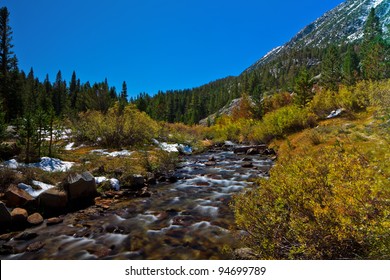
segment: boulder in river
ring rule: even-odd
[[[47,223],[46,221],[47,226],[49,226],[61,223],[63,222],[63,219],[58,217],[54,217],[47,219]]]
[[[38,242],[31,243],[26,249],[27,252],[35,252],[41,249],[45,246],[45,243],[40,241],[36,241]]]
[[[14,185],[11,185],[7,190],[5,193],[6,203],[7,207],[19,207],[24,206],[34,201],[34,199],[30,194]]]
[[[25,232],[22,232],[14,237],[15,240],[22,240],[26,241],[31,240],[37,237],[38,235],[37,233],[28,231],[23,231]]]
[[[267,147],[266,145],[254,145],[252,146],[247,146],[237,147],[233,149],[234,153],[239,154],[247,154],[249,150],[252,154],[255,153],[260,154],[258,153],[263,153],[264,150],[268,148]]]
[[[95,180],[94,176],[89,172],[85,172],[81,174],[72,174],[68,176],[65,185],[64,183],[64,188],[68,195],[69,200],[83,200],[92,199],[97,196],[97,192]]]
[[[251,148],[247,150],[246,153],[248,155],[256,155],[260,154],[260,151],[257,149],[255,148]]]
[[[245,168],[253,168],[254,166],[252,162],[246,162],[242,164],[242,167]]]
[[[205,161],[205,166],[215,166],[216,165],[216,161],[207,161],[206,163]]]

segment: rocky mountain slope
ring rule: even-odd
[[[324,47],[330,43],[335,44],[339,44],[347,42],[352,42],[362,38],[364,25],[371,8],[375,8],[377,16],[379,17],[382,24],[383,34],[386,39],[390,39],[390,0],[348,0],[326,13],[315,21],[304,28],[288,42],[284,45],[275,48],[247,69],[245,70],[250,72],[274,60],[290,50],[296,49],[300,49],[304,47]]]

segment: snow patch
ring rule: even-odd
[[[69,170],[74,164],[74,162],[71,162],[63,161],[59,159],[47,157],[42,157],[40,162],[27,164],[21,163],[18,162],[14,159],[9,160],[2,163],[2,166],[12,169],[16,169],[20,167],[32,167],[39,168],[42,170],[49,172],[64,172]]]
[[[335,110],[330,113],[326,118],[329,119],[334,118],[342,114],[342,113],[346,110],[342,108]]]
[[[98,149],[96,150],[92,150],[91,153],[94,153],[103,155],[111,157],[123,157],[132,155],[135,152],[131,152],[127,150],[118,151],[110,152],[109,152],[105,149]]]
[[[109,179],[103,176],[99,176],[101,177],[95,177],[95,182],[96,184],[100,184],[104,182],[109,181],[111,185],[111,186],[114,190],[119,191],[120,189],[120,184],[118,179],[114,178]]]
[[[2,163],[2,167],[3,166],[7,168],[13,169],[17,169],[17,168],[22,165],[15,160],[16,159],[12,159],[7,161],[6,161]]]
[[[383,1],[384,0],[374,0],[373,5],[374,9],[375,8],[380,5]]]
[[[69,170],[74,164],[74,162],[69,162],[63,161],[59,159],[47,157],[42,157],[40,162],[36,163],[27,164],[26,166],[29,167],[36,167],[48,172],[65,172]]]
[[[169,144],[165,142],[159,142],[158,140],[154,139],[152,140],[154,143],[154,144],[158,145],[162,150],[168,152],[168,153],[175,152],[181,152],[185,154],[192,154],[193,151],[191,147],[187,145],[179,144]]]
[[[110,181],[111,187],[117,191],[121,190],[120,189],[120,184],[118,179],[112,178],[108,181]]]
[[[72,133],[72,130],[70,129],[64,129],[62,130],[53,130],[52,133],[52,137],[54,141],[62,140],[66,140],[69,139]],[[44,131],[43,130],[43,135],[47,136],[43,139],[50,142],[50,131],[46,131],[48,130]]]
[[[64,149],[67,151],[73,150],[74,148],[73,147],[75,143],[73,142],[68,144],[67,144]]]
[[[35,198],[37,197],[43,192],[56,186],[48,184],[42,182],[33,180],[32,182],[34,186],[37,186],[41,188],[38,190],[34,189],[32,186],[22,183],[18,184],[18,188],[23,190],[30,194],[31,196]]]

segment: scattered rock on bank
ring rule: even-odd
[[[20,226],[24,225],[27,221],[28,216],[28,212],[25,209],[21,208],[16,208],[12,210],[11,215],[12,223],[16,226]]]
[[[54,187],[54,188],[47,190],[40,194],[38,198],[39,204],[40,206],[44,208],[55,209],[61,209],[66,207],[68,202],[68,198],[66,192],[62,190],[58,187]]]
[[[239,248],[241,249],[236,249],[234,252],[234,259],[239,260],[258,260],[259,258],[259,256],[253,252],[253,250],[249,248]]]
[[[3,202],[0,202],[0,224],[7,224],[11,222],[11,214],[8,210],[6,206]]]
[[[42,216],[38,213],[35,213],[33,214],[29,216],[28,215],[27,222],[32,226],[36,226],[43,223],[44,220]]]
[[[135,174],[131,174],[133,175],[123,175],[120,180],[123,189],[137,190],[142,189],[145,185],[145,178],[141,175]]]
[[[68,195],[69,200],[92,199],[97,196],[97,192],[95,180],[94,176],[89,172],[85,172],[81,174],[68,175],[66,182],[64,185],[64,188]]]
[[[34,198],[25,191],[21,189],[14,185],[11,185],[7,190],[5,193],[6,203],[8,207],[18,207],[26,205],[34,200]]]

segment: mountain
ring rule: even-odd
[[[359,42],[363,37],[363,32],[365,24],[371,9],[375,7],[375,13],[379,18],[383,31],[384,39],[390,42],[390,0],[347,0],[315,21],[304,28],[286,44],[274,49],[236,77],[230,77],[213,82],[203,86],[187,90],[162,92],[154,96],[140,96],[134,101],[139,109],[146,112],[155,119],[163,121],[176,122],[182,122],[191,124],[212,122],[217,115],[227,114],[240,104],[239,97],[244,93],[259,100],[265,96],[280,92],[293,92],[297,77],[303,68],[307,69],[310,75],[317,80],[321,77],[322,65],[330,46],[334,44],[339,45],[340,58],[346,58],[348,43],[354,43],[356,55],[360,53]],[[339,63],[341,68],[341,59],[337,59]],[[359,79],[364,77],[360,73]]]
[[[348,0],[322,16],[312,23],[308,25],[299,32],[288,42],[284,45],[275,48],[268,53],[255,63],[245,70],[245,72],[250,72],[278,58],[292,50],[296,51],[305,48],[323,48],[329,44],[341,44],[349,42],[353,42],[362,39],[364,24],[372,7],[376,9],[376,14],[379,18],[383,29],[384,38],[390,40],[390,0]]]

